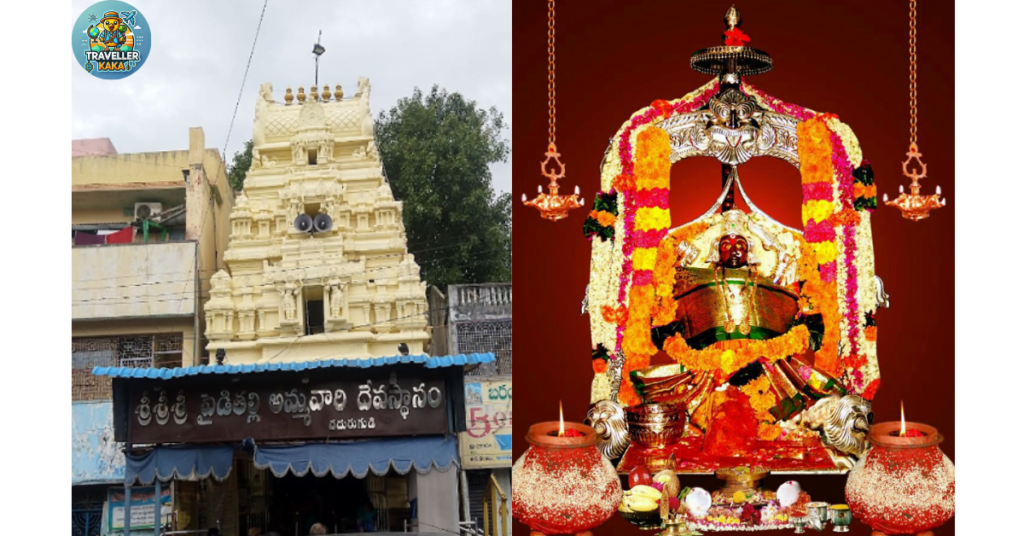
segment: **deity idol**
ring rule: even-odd
[[[697,71],[718,77],[680,100],[657,101],[631,118],[616,135],[602,165],[602,186],[584,230],[592,241],[591,277],[586,303],[591,319],[594,363],[591,420],[609,443],[603,451],[622,456],[620,472],[641,461],[651,467],[653,458],[673,456],[693,472],[708,472],[738,464],[759,464],[770,470],[809,471],[848,469],[867,447],[866,436],[871,418],[870,401],[879,387],[874,313],[888,302],[874,270],[870,214],[877,205],[871,171],[851,130],[837,118],[780,101],[743,82],[740,76],[764,73],[771,69],[771,59],[762,50],[729,44],[696,52],[691,63]],[[760,155],[782,159],[799,169],[803,192],[802,229],[787,227],[760,210],[743,191],[737,167]],[[694,156],[714,157],[723,165],[723,192],[711,209],[694,221],[672,229],[668,203],[671,163]],[[633,456],[619,419],[640,404],[674,405],[686,411],[685,438],[663,452],[645,451]],[[741,197],[748,211],[736,208]]]

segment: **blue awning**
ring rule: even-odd
[[[363,479],[369,471],[383,477],[391,468],[400,474],[406,474],[413,468],[422,475],[434,469],[446,471],[453,465],[458,466],[457,439],[453,436],[429,436],[425,437],[407,437],[336,443],[322,443],[291,446],[255,446],[254,461],[257,468],[269,468],[276,477],[282,477],[289,473],[302,477],[310,471],[319,478],[329,473],[336,478],[342,478],[350,474]]]
[[[224,481],[229,477],[232,466],[234,446],[205,446],[203,447],[157,447],[142,455],[129,454],[126,459],[125,481],[132,484],[138,483],[145,485],[153,484],[155,477],[164,482],[174,479],[187,479],[212,477],[218,481]]]
[[[404,364],[418,364],[428,368],[438,368],[456,366],[468,366],[489,363],[495,361],[494,353],[478,353],[447,356],[428,356],[424,354],[416,355],[369,358],[335,359],[298,362],[227,365],[209,365],[173,368],[94,367],[93,375],[117,378],[139,378],[168,380],[181,377],[208,374],[229,374],[252,373],[275,371],[301,371],[321,368],[342,367],[365,368]]]

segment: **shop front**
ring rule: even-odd
[[[507,515],[510,507],[508,500],[511,491],[512,443],[512,376],[487,376],[467,375],[465,379],[466,431],[460,434],[459,441],[465,508],[464,517],[474,520],[477,527],[489,534],[511,534],[511,516]]]
[[[127,446],[123,504],[133,505],[132,493],[145,487],[157,496],[169,492],[170,513],[164,527],[153,527],[153,533],[203,530],[218,526],[224,535],[276,532],[282,536],[305,536],[315,522],[335,533],[404,531],[408,526],[435,533],[459,532],[458,434],[466,429],[463,377],[465,369],[495,360],[492,353],[441,357],[420,356],[257,365],[222,365],[167,369],[96,368],[94,374],[114,377],[114,437]],[[127,512],[121,517],[131,524],[138,517]]]

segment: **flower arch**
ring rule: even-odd
[[[592,333],[594,379],[591,402],[612,399],[627,407],[640,402],[628,373],[648,366],[657,349],[651,338],[652,318],[665,313],[660,301],[671,299],[671,285],[665,284],[664,263],[674,241],[665,241],[672,222],[669,207],[669,171],[673,162],[693,156],[714,156],[723,162],[742,163],[757,155],[786,159],[800,170],[803,190],[801,244],[798,267],[801,312],[822,315],[825,330],[823,344],[816,354],[816,364],[842,380],[850,391],[871,400],[879,385],[874,314],[885,296],[875,276],[870,214],[877,206],[872,172],[851,129],[832,114],[822,114],[777,99],[746,83],[723,93],[717,79],[674,101],[658,101],[634,114],[615,135],[602,164],[602,185],[583,229],[592,242],[590,285],[586,293]],[[743,141],[739,143],[716,143],[705,126],[716,119],[731,117],[727,134]],[[699,222],[680,230],[682,234],[707,231]],[[738,116],[749,121],[740,129],[734,120]]]

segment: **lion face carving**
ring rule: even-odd
[[[866,450],[868,445],[867,438],[873,418],[870,402],[860,396],[848,395],[843,397],[834,396],[821,400],[808,410],[805,416],[805,422],[810,429],[820,431],[826,444],[845,454],[860,458]]]
[[[598,446],[605,457],[609,459],[616,459],[622,456],[630,442],[624,411],[619,405],[609,400],[603,400],[591,405],[586,418],[597,433],[600,440]]]

